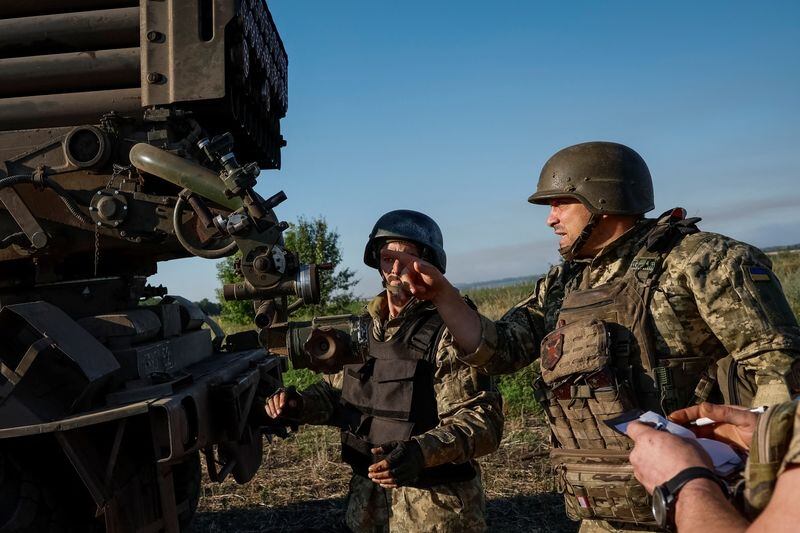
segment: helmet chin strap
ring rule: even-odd
[[[581,249],[589,239],[594,229],[602,216],[593,212],[580,234],[572,244],[566,247],[560,248],[559,252],[563,259],[568,262],[573,260]]]

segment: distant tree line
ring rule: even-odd
[[[207,315],[212,316],[216,316],[220,315],[221,311],[221,305],[217,302],[210,301],[208,298],[204,298],[198,302],[195,302]]]

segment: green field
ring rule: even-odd
[[[773,267],[774,271],[780,280],[790,305],[795,315],[800,318],[800,250],[780,252],[774,254],[770,254],[770,258],[773,262]]]

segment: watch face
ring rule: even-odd
[[[667,510],[665,490],[664,486],[657,486],[653,492],[652,503],[652,512],[656,522],[661,527],[666,527]]]

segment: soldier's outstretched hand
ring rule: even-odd
[[[380,257],[387,257],[398,261],[402,267],[400,278],[403,283],[414,296],[422,300],[433,300],[445,290],[452,288],[451,284],[435,266],[416,256],[405,252],[383,249]]]
[[[674,422],[689,427],[698,437],[714,439],[731,445],[741,450],[748,451],[758,422],[758,415],[744,407],[727,405],[721,405],[706,402],[676,411],[669,415],[669,419]],[[702,426],[692,426],[688,424],[700,418],[708,418],[718,423]]]

